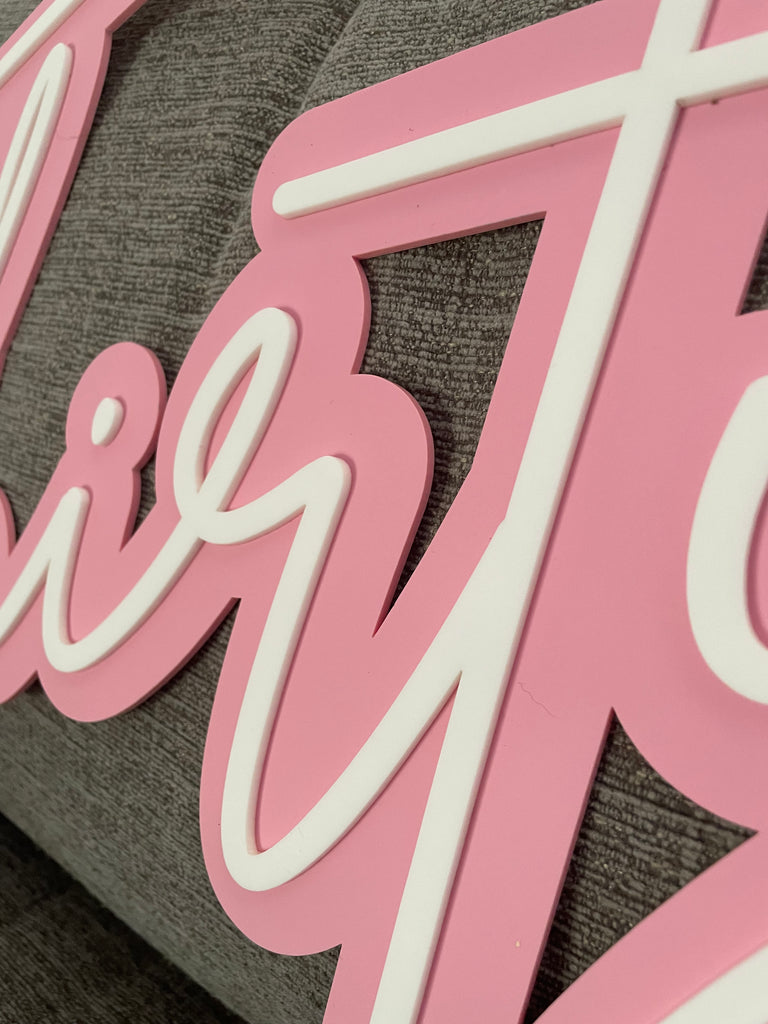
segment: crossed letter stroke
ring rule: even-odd
[[[351,828],[405,760],[454,689],[455,701],[435,773],[371,1018],[371,1024],[415,1024],[497,718],[544,555],[634,257],[681,108],[768,85],[768,33],[696,51],[710,8],[709,0],[662,0],[640,69],[451,129],[282,184],[274,193],[274,212],[291,219],[507,156],[621,124],[618,139],[505,516],[455,606],[395,702],[350,765],[299,824],[268,850],[255,849],[253,825],[261,769],[275,708],[293,649],[278,636],[285,628],[279,595],[280,618],[270,616],[244,699],[231,752],[222,808],[222,839],[226,863],[239,885],[254,890],[272,888],[306,870]],[[766,955],[742,965],[738,987],[724,977],[699,996],[696,1020],[722,1003],[723,991],[741,993],[731,1005],[732,1020],[747,1020],[756,999],[768,1011],[768,995],[758,995]],[[668,1024],[694,1018],[673,1013]]]
[[[281,185],[274,194],[275,212],[294,218],[609,127],[621,129],[505,516],[442,627],[390,708],[352,762],[302,820],[270,849],[257,850],[253,828],[262,769],[278,702],[351,483],[346,462],[329,456],[308,464],[281,484],[242,508],[226,510],[270,420],[291,364],[297,327],[288,313],[270,308],[259,311],[233,336],[209,371],[185,418],[174,461],[174,492],[180,516],[179,526],[128,596],[93,631],[73,642],[67,623],[72,575],[90,498],[83,487],[67,490],[28,563],[0,608],[0,641],[13,631],[43,587],[43,642],[48,660],[62,672],[74,672],[102,660],[145,622],[204,542],[227,545],[254,538],[299,515],[299,523],[253,662],[230,753],[222,804],[222,844],[227,867],[238,884],[251,891],[272,889],[309,869],[355,824],[406,760],[451,694],[456,693],[374,1005],[370,1024],[415,1024],[496,724],[546,549],[647,215],[682,107],[768,85],[768,33],[696,51],[710,7],[709,0],[662,0],[640,69],[454,128]],[[35,81],[0,178],[0,273],[12,247],[50,141],[71,68],[71,50],[54,47]],[[738,692],[768,702],[763,689],[734,681],[734,673],[707,646],[698,597],[712,586],[701,570],[718,476],[758,394],[746,394],[712,466],[713,487],[705,486],[691,543],[689,601],[696,637],[706,661]],[[666,1024],[711,1021],[726,1003],[731,1021],[743,1024],[768,1010],[764,988],[765,950],[720,977],[686,1006],[668,1017]],[[0,64],[0,85],[83,0],[59,0]],[[228,435],[206,473],[204,461],[215,425],[234,389],[255,361],[256,369]],[[754,521],[755,494],[737,511],[739,543],[724,572],[744,557]],[[103,407],[94,426],[94,442],[108,438],[120,409]],[[756,480],[765,459],[749,469]]]

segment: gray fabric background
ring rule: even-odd
[[[121,923],[5,819],[0,819],[0,963],[0,1020],[9,1024],[136,1024],[143,1021],[170,1024],[238,1024],[240,1018],[232,1015]]]
[[[278,130],[307,108],[579,4],[565,0],[152,0],[117,33],[107,82],[86,154],[0,383],[0,484],[8,492],[21,531],[62,451],[64,421],[69,397],[88,362],[107,345],[129,338],[156,350],[171,381],[207,312],[255,250],[249,223],[250,192],[259,162]],[[119,719],[94,725],[75,724],[54,711],[37,685],[0,710],[0,809],[110,910],[227,1006],[254,1024],[309,1024],[320,1022],[335,963],[334,951],[298,959],[278,957],[254,947],[230,925],[210,890],[200,851],[197,816],[198,782],[208,717],[228,633],[226,623],[171,684],[147,703]],[[534,224],[369,261],[373,306],[371,343],[364,368],[406,385],[422,403],[434,428],[437,453],[435,492],[409,564],[414,565],[468,468],[538,233]],[[529,1011],[530,1020],[608,946],[659,903],[741,841],[746,833],[712,818],[669,789],[640,758],[618,726],[611,734]],[[6,38],[33,6],[31,0],[2,0],[0,38]],[[10,943],[13,969],[34,985],[34,964]],[[0,1021],[33,1021],[21,1001],[0,1006]],[[459,362],[447,342],[458,334],[465,339]],[[0,860],[2,873],[18,871],[12,855]],[[94,985],[94,1007],[103,999],[103,986]],[[148,998],[144,1021],[157,1021]],[[148,476],[144,508],[152,501]]]

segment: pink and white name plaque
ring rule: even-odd
[[[325,1024],[460,1024],[522,1018],[612,714],[616,714],[650,764],[690,798],[758,833],[636,927],[544,1013],[545,1024],[760,1024],[768,1019],[768,554],[762,512],[768,473],[768,313],[739,314],[768,215],[768,4],[745,0],[604,0],[301,115],[271,147],[254,186],[253,227],[261,252],[226,290],[193,343],[170,396],[155,355],[129,342],[103,351],[84,375],[71,401],[63,456],[27,528],[18,540],[4,501],[0,582],[0,697],[10,699],[36,675],[63,714],[97,721],[135,706],[174,674],[238,599],[240,603],[211,718],[201,786],[201,833],[210,879],[227,914],[255,942],[292,955],[343,944]],[[543,217],[543,228],[471,471],[423,560],[391,610],[390,599],[430,486],[432,455],[428,426],[414,400],[386,380],[357,374],[368,330],[369,298],[359,259]],[[73,176],[105,70],[110,32],[141,0],[55,0],[41,5],[0,54],[0,340],[8,344]],[[140,466],[156,451],[157,504],[136,529]]]

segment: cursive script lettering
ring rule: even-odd
[[[699,49],[710,12],[710,0],[660,0],[639,67],[288,179],[271,192],[269,213],[254,205],[273,242],[232,286],[195,342],[164,415],[162,382],[147,353],[129,346],[88,370],[70,411],[67,451],[28,529],[8,554],[0,612],[0,643],[19,680],[37,668],[45,684],[82,709],[81,682],[121,673],[137,651],[152,653],[148,681],[115,690],[97,713],[113,714],[146,695],[199,643],[237,596],[253,599],[249,558],[224,560],[259,540],[276,578],[258,630],[234,653],[239,689],[222,675],[202,786],[216,806],[202,820],[211,873],[230,912],[239,899],[313,878],[323,861],[352,835],[441,721],[444,728],[403,877],[388,890],[394,912],[376,917],[376,928],[386,935],[380,974],[357,1004],[372,1024],[417,1024],[451,908],[460,902],[459,869],[473,870],[469,849],[483,786],[493,787],[490,754],[524,689],[513,684],[544,568],[614,333],[683,108],[768,86],[768,31]],[[390,700],[359,733],[359,746],[307,807],[296,801],[292,823],[258,840],[280,707],[309,671],[306,653],[320,650],[324,628],[338,636],[339,598],[370,513],[383,496],[367,484],[365,464],[379,458],[378,470],[411,457],[383,545],[383,564],[404,544],[424,486],[423,424],[405,398],[377,382],[364,411],[360,379],[347,388],[364,312],[354,256],[406,245],[391,229],[424,240],[436,227],[403,227],[419,217],[406,203],[376,225],[386,240],[363,245],[344,216],[353,201],[397,202],[399,190],[435,184],[455,174],[492,174],[489,207],[475,206],[445,233],[476,230],[509,216],[499,183],[513,159],[611,128],[613,146],[591,216],[568,222],[573,275],[556,321],[516,469],[497,468],[485,490],[500,509],[462,574],[453,575],[442,618],[418,614],[408,659],[396,663]],[[762,673],[766,652],[750,628],[743,581],[766,470],[764,452],[737,462],[765,406],[761,381],[743,396],[704,480],[689,544],[688,605],[697,648],[714,673],[736,692],[768,704]],[[72,50],[58,43],[45,60],[22,112],[0,180],[0,274],[13,246],[48,150],[70,75]],[[520,916],[532,927],[551,910],[614,697],[596,693],[557,696],[584,734],[573,739],[574,779],[549,781],[549,800],[564,813]],[[736,1013],[766,1006],[752,950],[742,950],[738,995],[728,971],[698,990],[696,1007],[709,1013],[726,990]],[[57,2],[0,61],[0,86],[80,5]],[[139,465],[158,441],[158,503],[143,527],[131,534]],[[362,615],[350,630],[350,674],[386,632],[388,658],[406,629],[396,609],[371,640]],[[325,268],[307,243],[315,214],[338,217],[338,234]],[[118,568],[111,611],[95,616],[93,583],[102,560]],[[158,653],[150,631],[192,603],[195,608]],[[520,1010],[547,926],[543,922],[514,995]],[[395,408],[410,420],[387,455],[386,414]],[[533,759],[540,745],[532,718],[515,736]],[[709,560],[725,519],[733,529],[733,550]],[[25,642],[20,625],[39,614],[41,636]],[[351,997],[328,1010],[351,1023],[356,1007]],[[366,446],[359,460],[348,437],[355,418]],[[123,534],[104,525],[108,506],[125,527]],[[329,352],[312,350],[319,321]],[[126,568],[128,551],[141,551],[136,574]],[[358,590],[373,605],[379,584]],[[259,288],[292,301],[261,301]],[[535,210],[541,197],[534,187],[525,201]],[[559,718],[534,696],[536,712]],[[497,418],[484,437],[504,435]]]

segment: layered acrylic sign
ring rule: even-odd
[[[4,359],[8,345],[43,258],[77,166],[95,110],[107,66],[112,31],[142,4],[145,0],[54,0],[44,3],[0,51],[0,257],[0,359]]]
[[[202,837],[209,874],[225,911],[252,940],[287,954],[343,945],[326,1024],[513,1021],[523,1014],[607,729],[614,711],[650,764],[692,799],[758,834],[649,917],[578,980],[543,1016],[549,1024],[706,1024],[768,1020],[768,856],[761,831],[768,818],[768,554],[759,524],[768,472],[768,323],[763,312],[739,316],[768,209],[768,5],[750,0],[606,0],[304,114],[273,145],[255,183],[252,224],[261,252],[225,292],[193,344],[166,405],[163,374],[153,354],[131,343],[107,349],[89,368],[72,398],[63,457],[26,531],[16,542],[6,505],[0,612],[1,695],[9,699],[37,673],[52,701],[67,715],[90,721],[128,710],[168,679],[235,603],[240,603],[211,718],[201,790]],[[391,610],[390,599],[429,489],[432,453],[424,414],[405,393],[382,379],[358,376],[370,313],[360,258],[543,217],[543,229],[471,471],[429,550]],[[0,57],[2,328],[8,338],[46,244],[92,113],[111,29],[138,4],[53,1],[20,30]],[[140,466],[156,449],[158,501],[136,530]]]

